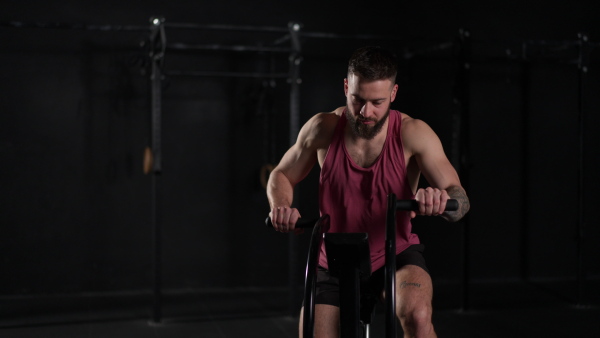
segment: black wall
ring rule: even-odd
[[[168,22],[205,23],[286,27],[289,20],[303,23],[303,31],[386,35],[398,40],[303,39],[301,123],[317,112],[332,110],[344,104],[342,81],[349,52],[365,44],[380,43],[399,51],[424,49],[457,39],[460,28],[469,29],[474,46],[469,64],[469,165],[463,168],[472,203],[468,229],[470,273],[474,280],[554,279],[573,280],[577,274],[578,186],[579,140],[577,47],[538,47],[523,56],[522,41],[576,41],[578,32],[588,32],[592,42],[600,40],[597,13],[585,1],[493,5],[472,1],[428,3],[386,2],[365,10],[362,3],[337,6],[330,2],[227,2],[151,1],[139,2],[103,1],[81,2],[64,0],[50,4],[42,2],[33,7],[14,1],[3,2],[0,14],[0,70],[0,188],[1,264],[0,297],[150,290],[152,280],[151,176],[142,173],[143,150],[150,144],[150,94],[146,32],[23,27],[8,22],[125,25],[146,26],[151,15],[164,16]],[[163,84],[163,172],[160,178],[159,216],[162,227],[164,288],[172,290],[287,286],[288,237],[264,229],[262,222],[269,208],[260,180],[260,167],[276,163],[288,146],[289,85],[283,79],[272,82],[254,79],[167,77]],[[401,59],[400,92],[394,108],[426,121],[439,133],[450,158],[458,159],[453,138],[454,117],[460,108],[454,101],[459,67],[457,46]],[[599,140],[595,130],[599,124],[600,48],[592,49],[583,89],[584,151],[585,270],[588,280],[600,277],[597,221],[591,216],[598,201]],[[461,275],[462,225],[451,225],[438,220],[416,219],[415,228],[427,246],[427,258],[435,281],[458,281]],[[287,71],[287,56],[228,52],[172,52],[165,57],[167,70],[256,71],[273,67]],[[167,31],[169,42],[253,44],[271,42],[277,36],[216,31]],[[299,203],[305,217],[316,215],[317,169],[299,187]],[[299,238],[299,257],[303,260],[306,238]]]

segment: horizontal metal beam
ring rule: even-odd
[[[257,73],[235,72],[229,72],[207,71],[166,71],[164,74],[168,76],[178,76],[201,77],[215,77],[248,78],[288,78],[290,74],[286,73]]]
[[[11,21],[0,21],[0,27],[17,28],[37,28],[71,30],[104,31],[142,32],[150,29],[147,25],[90,24],[54,22],[33,22]],[[206,24],[181,23],[164,22],[165,28],[182,29],[213,30],[264,32],[281,33],[288,34],[290,30],[286,27],[258,26],[242,25]],[[300,31],[299,36],[303,38],[328,39],[384,40],[394,41],[417,42],[427,41],[427,39],[408,39],[390,35],[358,34],[342,34],[326,32],[318,32]],[[503,39],[481,39],[473,38],[472,41],[477,44],[517,44],[535,46],[560,46],[565,47],[578,46],[580,41],[576,39],[570,40],[547,40],[543,39],[537,40]],[[588,41],[587,46],[593,48],[600,47],[600,42],[596,42]],[[275,49],[271,50],[264,50],[274,52],[289,52],[289,49]],[[289,40],[289,34],[280,39],[284,41]],[[182,49],[183,44],[179,47],[173,47],[176,49]],[[251,51],[256,50],[248,48],[243,50]],[[236,46],[229,50],[238,50]],[[202,49],[199,45],[196,49]]]
[[[205,50],[224,51],[247,52],[262,52],[285,53],[289,53],[292,51],[290,48],[272,47],[257,46],[239,45],[230,45],[208,44],[197,45],[180,43],[172,43],[167,45],[167,49],[172,50]]]
[[[96,24],[77,24],[54,22],[49,22],[45,23],[37,22],[29,23],[17,21],[0,21],[0,27],[25,28],[42,28],[53,29],[76,30],[103,31],[149,31],[149,26],[124,25]]]
[[[407,40],[397,36],[387,35],[381,35],[359,34],[344,34],[321,32],[313,32],[303,31],[298,34],[302,37],[314,38],[325,39],[349,39],[380,40]]]
[[[217,30],[240,31],[265,32],[282,33],[287,33],[288,31],[287,27],[256,26],[246,25],[241,25],[239,26],[235,25],[215,24],[206,24],[184,23],[179,23],[165,22],[165,28],[186,29],[209,30]]]

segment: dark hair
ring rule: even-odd
[[[377,46],[368,46],[357,49],[352,55],[349,61],[348,68],[348,74],[354,74],[359,75],[365,80],[370,81],[388,79],[395,83],[397,71],[397,60],[395,55],[390,51]]]

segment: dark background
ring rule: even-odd
[[[467,250],[467,270],[470,283],[533,283],[572,303],[599,303],[600,252],[598,222],[593,213],[600,200],[598,194],[600,98],[599,12],[586,1],[525,2],[510,1],[406,2],[352,3],[338,4],[331,1],[60,1],[51,2],[3,1],[0,7],[0,164],[0,300],[14,304],[42,299],[149,296],[153,287],[152,176],[142,172],[143,151],[151,142],[148,31],[117,29],[124,25],[149,27],[150,16],[162,16],[169,23],[248,25],[286,28],[290,21],[302,23],[302,32],[325,32],[345,35],[374,34],[388,39],[302,38],[300,123],[319,112],[330,111],[345,103],[342,84],[350,51],[366,44],[379,44],[393,49],[400,55],[399,97],[392,107],[429,123],[443,141],[447,154],[459,168],[473,205],[467,223],[449,224],[437,219],[416,219],[414,228],[427,247],[427,261],[436,285],[459,285],[463,279],[463,253]],[[288,245],[294,243],[299,262],[304,259],[308,235],[293,240],[264,228],[262,222],[270,209],[260,181],[260,167],[277,162],[289,145],[289,84],[284,80],[241,78],[167,76],[163,82],[163,170],[159,180],[158,219],[162,229],[162,286],[165,293],[231,292],[288,288]],[[287,71],[288,54],[215,51],[166,51],[165,70]],[[268,45],[284,34],[166,29],[167,40],[174,43]],[[297,202],[304,217],[317,216],[318,173],[316,169],[299,185]],[[468,152],[460,152],[453,136],[461,106],[454,101],[460,93],[468,95]],[[583,242],[579,241],[579,95],[583,96]],[[459,30],[469,30],[472,48],[467,87],[460,85]],[[589,35],[592,46],[583,87],[579,87],[578,33]],[[518,307],[520,299],[507,293],[505,302]],[[84,25],[110,25],[110,29],[79,29]],[[454,292],[448,306],[459,307],[461,302]],[[486,303],[485,296],[471,297],[473,303]]]

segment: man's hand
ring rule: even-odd
[[[446,190],[441,190],[437,188],[429,187],[425,189],[419,189],[415,195],[415,199],[419,205],[419,211],[411,211],[411,219],[418,215],[435,216],[441,215],[445,210],[447,200],[451,198]]]
[[[284,233],[294,231],[297,233],[302,231],[302,229],[296,229],[295,227],[296,223],[301,216],[299,212],[296,208],[286,207],[277,207],[272,209],[269,215],[272,223],[275,230]]]

